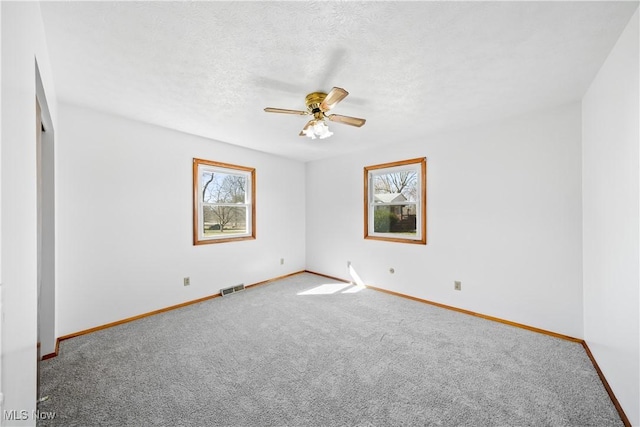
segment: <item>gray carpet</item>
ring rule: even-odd
[[[469,426],[616,426],[623,425],[582,346],[574,343],[366,289],[356,293],[353,286],[334,293],[297,295],[310,290],[323,291],[331,280],[311,274],[302,274],[226,296],[61,342],[59,356],[41,363],[41,394],[50,398],[39,405],[40,411],[56,411],[55,420],[38,422],[42,426],[406,426],[416,425]]]

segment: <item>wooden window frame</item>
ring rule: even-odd
[[[427,185],[426,174],[427,168],[426,161],[426,157],[418,158],[375,165],[364,167],[364,239],[414,244],[427,245],[426,187]],[[409,237],[390,236],[389,233],[377,233],[373,231],[372,220],[370,217],[370,211],[373,212],[370,206],[374,206],[372,200],[373,190],[370,186],[372,173],[379,173],[384,169],[389,169],[400,168],[412,165],[419,170],[419,183],[420,187],[418,190],[419,199],[416,204],[416,210],[419,214],[418,222],[416,231],[419,231],[420,235],[415,238]]]
[[[193,201],[193,245],[199,245],[223,243],[234,241],[252,240],[256,238],[256,185],[255,168],[248,167],[208,160],[193,158],[193,193],[192,197]],[[200,167],[202,166],[217,169],[227,170],[231,173],[239,173],[247,176],[250,189],[245,194],[245,204],[250,212],[250,218],[247,218],[247,227],[250,227],[247,233],[235,236],[223,237],[210,237],[204,238],[204,234],[200,218],[203,203],[201,198]]]

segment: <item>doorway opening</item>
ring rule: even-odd
[[[40,361],[43,356],[55,353],[55,278],[56,274],[55,265],[55,164],[54,133],[53,124],[38,66],[36,60],[36,125],[36,159],[37,181],[37,315],[38,344],[37,353],[37,399],[40,399]]]

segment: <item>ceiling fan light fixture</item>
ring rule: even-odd
[[[322,120],[317,120],[310,126],[309,126],[303,131],[306,136],[312,139],[317,139],[315,138],[323,139],[327,138],[333,135],[333,132],[330,131],[326,123]]]

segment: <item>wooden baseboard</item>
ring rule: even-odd
[[[308,270],[305,270],[306,273],[308,273],[323,277],[327,278],[341,282],[346,283],[352,283],[352,281],[347,280],[333,276],[328,275],[312,271]]]
[[[95,327],[83,330],[70,334],[59,337],[56,340],[55,352],[42,356],[42,360],[46,360],[57,356],[59,352],[59,348],[60,342],[72,338],[109,328],[158,314],[187,306],[220,297],[221,293],[217,293],[208,296],[178,304],[127,318]],[[245,286],[245,289],[267,284],[279,280],[292,276],[304,273],[304,271],[295,272]]]
[[[384,289],[366,285],[367,288],[392,295],[431,305],[446,309],[489,320],[547,335],[561,339],[581,344],[594,367],[622,421],[626,427],[632,427],[618,400],[615,396],[604,375],[599,367],[586,342],[582,339],[572,337],[546,330],[502,319],[439,303],[415,297]],[[336,277],[331,276],[307,270],[305,272],[338,281],[347,283],[351,283],[350,281]]]
[[[463,309],[408,295],[368,285],[365,285],[367,288],[392,295],[431,305],[473,316],[501,323],[539,333],[578,343],[583,343],[582,339],[577,338],[542,329],[519,323]],[[306,270],[306,272],[338,281],[347,283],[351,283],[350,281],[343,279],[327,275]]]
[[[467,310],[415,297],[410,296],[380,288],[370,286],[366,287],[385,293],[420,302],[453,311],[496,322],[538,333],[577,343],[581,343],[582,339],[577,338],[542,329],[519,323]]]
[[[613,391],[600,368],[599,367],[595,359],[586,342],[583,339],[581,343],[587,355],[591,361],[603,385],[616,409],[617,410],[622,421],[626,427],[632,427],[630,422],[615,395]]]
[[[377,291],[450,310],[504,324],[551,336],[557,338],[581,344],[594,367],[622,421],[626,427],[632,427],[630,422],[597,363],[587,344],[584,340],[546,330],[467,310],[419,298],[373,286],[366,285],[367,288]],[[133,321],[201,302],[222,296],[218,293],[212,295],[142,314],[63,336],[56,339],[55,352],[42,356],[43,361],[57,356],[59,352],[59,346],[61,341]],[[303,273],[308,273],[345,283],[352,283],[351,281],[329,275],[307,270],[292,273],[246,286],[246,288],[262,285]]]
[[[56,340],[54,352],[42,356],[41,359],[42,360],[46,360],[57,356],[59,351],[60,338],[57,338]]]

